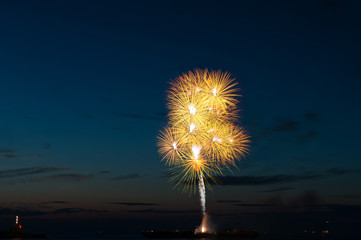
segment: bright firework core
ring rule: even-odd
[[[189,105],[189,110],[190,114],[195,115],[196,113],[196,109],[193,105]]]
[[[244,157],[248,150],[249,139],[244,129],[236,124],[238,116],[237,104],[239,95],[238,90],[234,87],[237,85],[227,72],[202,70],[197,69],[181,75],[172,82],[167,97],[167,106],[169,110],[168,119],[169,117],[168,125],[164,130],[160,132],[158,144],[160,153],[168,166],[171,168],[171,181],[175,182],[177,186],[183,186],[183,190],[190,189],[196,189],[198,185],[201,202],[203,216],[205,216],[206,186],[210,181],[217,182],[216,175],[222,175],[224,169],[228,169],[232,166],[234,166],[236,161]],[[204,225],[199,231],[205,232],[207,229]]]
[[[213,137],[213,141],[215,142],[215,141],[219,143],[223,142],[222,141],[222,139],[221,138]]]
[[[194,130],[196,126],[194,126],[196,125],[192,123],[191,125],[190,123],[190,132],[192,133]]]
[[[216,233],[215,228],[211,221],[211,220],[208,214],[206,214],[202,219],[201,225],[197,228],[196,227],[195,232],[196,234],[203,233]]]
[[[217,91],[215,87],[212,91],[213,95],[216,96],[217,95]]]
[[[192,145],[192,150],[195,161],[196,160],[199,158],[199,154],[201,150],[202,147],[200,146]]]

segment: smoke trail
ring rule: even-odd
[[[202,211],[202,215],[205,216],[206,214],[206,195],[204,182],[203,178],[202,173],[200,173],[199,186],[200,199],[201,203]]]

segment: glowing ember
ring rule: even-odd
[[[196,109],[193,105],[189,105],[189,110],[190,114],[195,115],[196,113]]]
[[[217,89],[215,87],[212,91],[213,95],[216,96],[217,94]]]
[[[192,146],[192,150],[195,161],[196,160],[199,158],[199,155],[202,147],[201,146],[193,145]]]
[[[199,227],[195,229],[195,234],[204,233],[215,233],[212,229],[212,225],[210,223],[209,216],[206,214],[205,214]]]
[[[196,124],[190,124],[190,132],[192,133],[196,126],[194,125]]]

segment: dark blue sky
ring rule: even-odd
[[[51,218],[97,215],[105,218],[140,219],[164,219],[185,216],[197,222],[201,216],[198,195],[189,196],[173,189],[166,177],[166,169],[160,161],[156,146],[156,135],[166,124],[165,97],[169,82],[185,71],[200,68],[228,71],[238,80],[242,96],[239,106],[242,110],[241,122],[252,137],[251,152],[247,158],[238,164],[238,170],[223,179],[223,185],[214,187],[208,194],[208,209],[215,214],[237,217],[248,216],[255,221],[271,212],[319,214],[327,207],[329,215],[320,218],[350,214],[342,208],[361,210],[360,114],[361,46],[361,3],[350,1],[129,1],[3,1],[0,5],[0,209],[4,217],[17,213],[30,217]],[[311,205],[320,207],[310,210]]]

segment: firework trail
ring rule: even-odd
[[[203,218],[206,214],[206,195],[204,182],[202,174],[200,174],[199,188],[200,200],[201,202],[202,212]]]
[[[203,216],[206,214],[206,186],[209,187],[209,180],[218,183],[217,177],[223,174],[223,170],[235,165],[237,160],[243,158],[248,151],[249,138],[244,129],[236,124],[238,118],[237,99],[240,95],[237,94],[236,84],[227,72],[202,70],[197,69],[183,74],[170,83],[171,86],[168,92],[167,101],[167,106],[169,110],[168,118],[169,118],[168,126],[159,134],[158,139],[159,152],[163,156],[162,160],[170,167],[171,172],[171,176],[170,180],[175,183],[175,187],[182,187],[183,191],[188,190],[195,192],[198,184]]]

